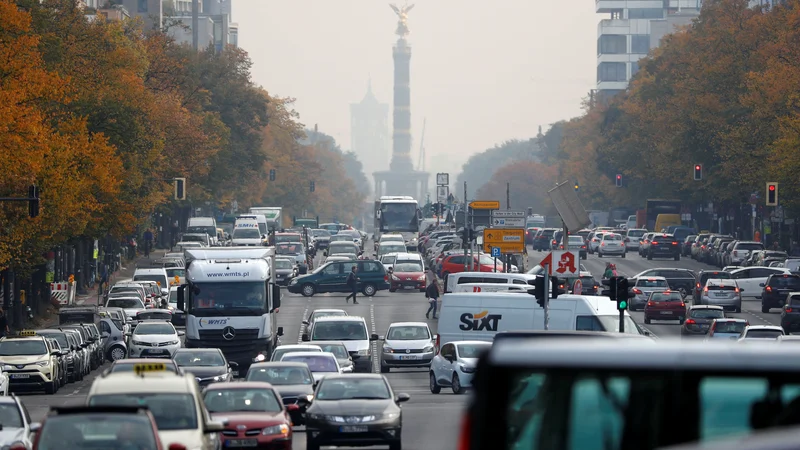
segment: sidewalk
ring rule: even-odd
[[[109,287],[120,281],[132,278],[137,266],[145,267],[157,260],[163,257],[167,250],[160,249],[151,252],[149,259],[140,254],[135,260],[125,262],[120,270],[110,275],[108,285]],[[58,310],[52,307],[48,307],[45,314],[34,318],[29,325],[31,328],[38,329],[50,328],[58,324]],[[75,300],[75,305],[96,306],[101,299],[97,291],[99,285],[95,284],[94,288],[88,289],[86,294],[82,295],[76,295]]]

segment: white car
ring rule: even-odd
[[[480,341],[453,341],[442,346],[441,352],[434,357],[430,367],[429,378],[430,389],[433,394],[438,394],[443,386],[450,386],[455,394],[461,394],[468,388],[472,386],[472,379],[475,372],[478,359],[482,353],[489,350],[492,346],[492,342]]]
[[[105,305],[106,308],[114,307],[123,309],[129,321],[133,320],[139,312],[147,310],[146,309],[145,305],[141,298],[132,296],[128,297],[110,297],[107,301]]]
[[[342,374],[343,372],[335,355],[329,352],[293,352],[282,355],[281,362],[299,362],[306,363],[312,373],[315,383],[327,376],[331,374]]]
[[[17,396],[13,395],[9,396],[0,397],[0,417],[2,417],[2,428],[0,431],[0,448],[14,448],[14,443],[21,448],[32,448],[32,440],[34,435],[32,435],[30,417],[27,411]]]
[[[130,335],[128,348],[129,352],[129,358],[171,358],[178,349],[182,347],[180,337],[184,335],[184,331],[177,331],[171,323],[162,320],[140,322]]]
[[[784,330],[780,326],[764,325],[760,325],[756,326],[747,326],[738,340],[739,342],[746,341],[761,341],[770,340],[774,341],[785,334]]]
[[[621,235],[614,233],[608,233],[602,235],[598,246],[596,250],[598,257],[602,257],[606,255],[618,255],[625,259],[626,253],[626,248],[625,243]]]
[[[390,324],[385,337],[380,338],[384,341],[381,354],[381,373],[388,373],[392,367],[429,367],[434,356],[435,337],[431,333],[426,322],[399,322]]]
[[[290,353],[305,352],[323,352],[320,346],[308,344],[290,344],[288,345],[279,345],[274,350],[270,360],[274,362],[277,361],[281,361],[283,356]],[[263,355],[258,355],[253,362],[263,362],[265,359]]]
[[[790,269],[783,268],[751,266],[731,271],[731,279],[735,280],[742,293],[742,297],[757,298],[762,296],[763,286],[769,276],[775,274],[791,274]]]

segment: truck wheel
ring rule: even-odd
[[[301,291],[302,295],[306,297],[310,297],[314,295],[315,293],[315,289],[314,285],[310,283],[307,283],[302,286],[302,290]]]
[[[375,295],[376,291],[376,287],[372,284],[366,284],[362,289],[362,293],[366,296],[370,297]]]

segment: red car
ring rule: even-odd
[[[443,259],[442,266],[442,278],[448,274],[464,272],[464,262],[465,258],[469,269],[469,258],[467,258],[462,254],[453,254]],[[474,267],[473,271],[478,272],[495,272],[495,259],[483,254],[473,256],[474,262]],[[498,257],[496,267],[498,272],[504,271],[503,264]]]
[[[235,383],[213,383],[204,390],[204,403],[214,420],[223,420],[227,424],[221,434],[223,448],[234,447],[265,448],[277,450],[292,450],[292,424],[288,410],[271,384],[263,382],[239,382]],[[298,405],[290,405],[289,408],[298,408]]]
[[[667,290],[662,292],[652,292],[644,309],[644,318],[645,324],[650,324],[652,320],[678,320],[682,325],[686,316],[686,305],[680,292]]]
[[[417,290],[420,292],[425,292],[426,284],[426,278],[421,264],[412,262],[400,262],[393,265],[390,277],[390,292],[395,292],[398,290]]]

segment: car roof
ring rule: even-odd
[[[289,367],[309,369],[308,368],[307,364],[301,362],[279,361],[272,362],[270,361],[264,362],[254,363],[250,365],[250,370],[255,369],[267,368],[272,367]],[[313,354],[319,354],[317,351]]]
[[[724,279],[714,278],[710,278],[705,282],[708,284],[731,284],[732,281],[734,285],[735,284],[738,285],[736,279]]]
[[[318,348],[318,345],[314,344],[284,344],[277,346],[276,349],[281,349],[279,348],[288,349],[311,348]]]
[[[663,276],[644,276],[637,280],[638,281],[646,281],[650,280],[659,281],[666,281],[666,278]]]
[[[213,383],[205,387],[205,391],[216,390],[245,389],[274,389],[273,385],[267,382],[259,381],[240,381],[233,383]]]
[[[317,356],[324,356],[328,357],[336,358],[334,354],[330,352],[293,352],[283,356],[282,359],[285,358],[303,357],[306,356],[310,357],[312,356],[316,357]]]
[[[315,343],[315,344],[311,346],[317,347],[321,345],[328,345],[339,344],[344,345],[344,342],[340,340],[339,341],[335,340],[314,340],[316,341],[311,341]],[[282,347],[284,346],[280,346],[278,348]]]
[[[153,364],[154,360],[149,358],[126,358],[118,360],[112,362],[112,366],[114,364]],[[160,359],[155,362],[160,363],[176,365],[172,359]]]
[[[331,316],[321,317],[317,319],[316,318],[316,322],[337,322],[341,321],[352,322],[361,322],[365,323],[366,322],[364,318],[359,316],[351,316]]]
[[[342,309],[334,309],[330,308],[332,309],[316,309],[311,313],[314,314],[320,312],[324,312],[328,313],[333,312],[340,312],[345,314],[343,315],[348,315],[346,311]]]
[[[403,326],[418,326],[428,328],[428,324],[424,322],[392,322],[394,323],[390,323],[389,328]]]
[[[698,309],[702,309],[719,310],[723,310],[725,309],[721,306],[715,305],[694,305],[690,308],[691,310]]]
[[[751,325],[746,328],[746,330],[778,330],[783,331],[783,329],[781,326],[773,325]]]
[[[217,348],[210,347],[202,348],[191,348],[184,347],[177,349],[177,352],[186,353],[196,353],[208,351],[214,351],[220,353],[222,353],[221,349]]]
[[[497,341],[488,355],[489,364],[510,367],[526,366],[539,367],[561,367],[577,369],[592,369],[596,368],[630,370],[668,370],[673,371],[677,369],[733,371],[739,372],[756,371],[774,371],[795,373],[800,369],[800,360],[793,349],[765,343],[743,346],[734,342],[729,343],[722,341],[690,342],[678,340],[663,340],[658,342],[658,351],[654,353],[651,340],[626,340],[624,351],[620,351],[619,341],[613,340],[577,338],[564,338],[559,340],[513,340]],[[744,366],[740,361],[749,361]]]
[[[146,372],[139,374],[128,372],[116,372],[106,374],[95,379],[90,390],[90,395],[134,393],[162,393],[166,394],[183,393],[192,393],[196,392],[195,376],[169,371],[161,372]],[[149,364],[153,364],[153,360],[149,360]]]

